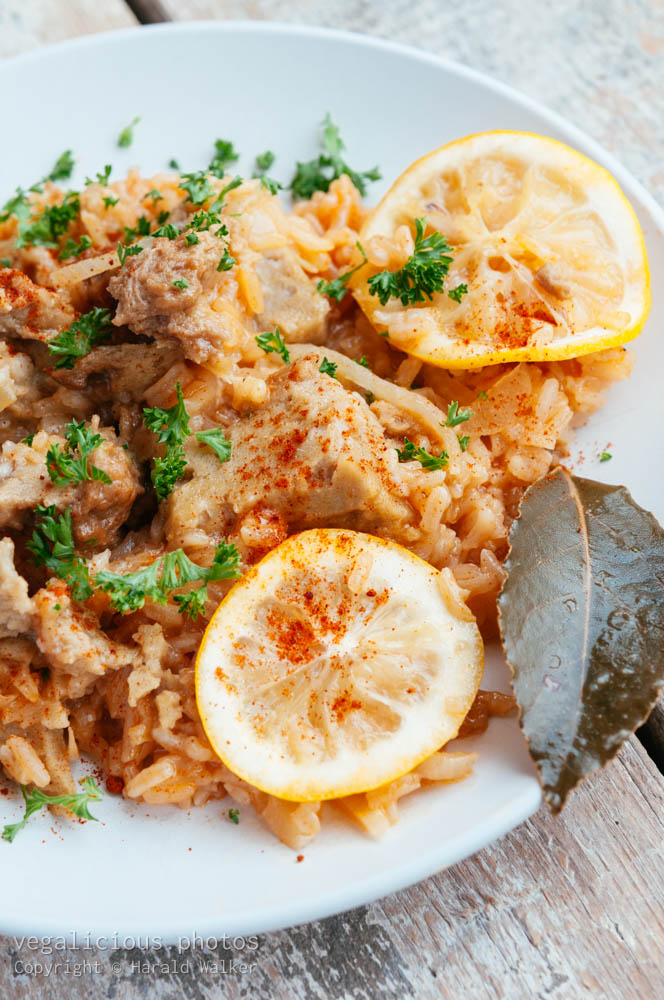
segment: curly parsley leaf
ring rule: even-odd
[[[359,358],[354,359],[357,364],[365,368],[369,369],[370,367],[367,357],[363,355]]]
[[[89,803],[100,801],[103,797],[103,792],[95,783],[91,776],[78,781],[85,791],[78,793],[72,793],[52,796],[44,793],[36,787],[29,791],[24,784],[20,786],[25,805],[25,813],[21,821],[3,826],[2,839],[11,843],[20,831],[25,827],[28,820],[34,813],[41,811],[44,806],[52,806],[56,805],[65,807],[80,819],[97,821],[97,818],[89,812]]]
[[[426,223],[425,218],[415,219],[416,234],[413,253],[402,268],[394,272],[384,270],[372,276],[368,283],[370,295],[378,296],[381,305],[386,305],[391,298],[399,299],[404,306],[431,299],[434,293],[442,291],[444,287],[444,282],[453,259],[450,255],[451,248],[443,234],[436,232],[425,238],[424,234]]]
[[[52,481],[58,485],[71,485],[86,481],[99,481],[107,484],[111,484],[111,479],[104,471],[88,462],[89,455],[103,444],[104,440],[102,435],[93,431],[85,425],[85,421],[78,422],[75,420],[65,426],[66,450],[62,451],[59,444],[54,444],[48,451],[46,455],[47,470]]]
[[[237,262],[235,258],[230,253],[227,247],[226,247],[222,256],[217,266],[217,272],[224,272],[232,269]]]
[[[94,179],[86,176],[85,185],[88,186],[95,183],[104,186],[108,184],[112,170],[112,164],[106,164],[104,168],[103,172],[97,172]]]
[[[256,167],[252,177],[260,180],[262,187],[269,191],[270,194],[275,195],[283,187],[281,183],[267,176],[267,172],[275,161],[275,155],[272,151],[268,150],[263,153],[256,156],[255,161]]]
[[[454,427],[469,420],[473,414],[470,409],[459,410],[459,406],[458,401],[453,401],[448,405],[447,416],[444,426],[450,427]]]
[[[38,519],[37,525],[27,546],[37,566],[45,566],[47,570],[66,582],[70,589],[73,599],[80,601],[87,599],[92,594],[86,562],[76,555],[73,540],[71,511],[68,507],[62,515],[56,515],[55,505],[47,507],[40,505],[36,511]]]
[[[296,163],[296,171],[289,187],[296,198],[308,199],[318,190],[327,191],[333,181],[345,173],[349,176],[361,195],[366,194],[367,182],[379,180],[381,176],[378,166],[363,172],[354,171],[344,160],[342,154],[345,148],[338,129],[328,111],[323,122],[323,132],[321,142],[321,152],[318,157],[310,161]]]
[[[117,254],[121,266],[123,265],[128,257],[135,256],[139,254],[143,251],[143,247],[136,245],[129,246],[120,242],[117,248]]]
[[[348,290],[347,286],[349,279],[367,263],[367,257],[360,243],[358,241],[356,245],[364,258],[357,266],[346,272],[329,282],[321,280],[317,283],[317,290],[321,293],[337,301],[341,301],[345,296]]]
[[[439,456],[434,456],[421,447],[418,447],[405,436],[403,449],[397,449],[398,459],[402,462],[417,460],[426,471],[433,471],[441,469],[447,465],[449,456],[444,449]]]
[[[111,317],[108,309],[96,307],[89,312],[81,316],[67,329],[63,331],[47,344],[51,354],[60,355],[55,365],[55,369],[72,369],[77,359],[86,355],[95,347],[110,336],[112,329]]]
[[[84,251],[92,246],[92,240],[87,235],[83,235],[79,241],[69,238],[58,255],[59,260],[81,256]]]
[[[121,148],[129,148],[133,142],[134,134],[134,128],[141,120],[140,116],[136,116],[132,120],[119,134],[117,138],[117,145]]]
[[[183,477],[187,465],[183,445],[190,432],[189,421],[180,384],[176,385],[177,402],[172,407],[167,409],[156,407],[143,409],[144,421],[149,430],[156,434],[158,442],[166,446],[166,456],[155,458],[151,476],[159,500],[165,499],[172,491],[177,481]]]
[[[278,326],[274,331],[261,334],[255,337],[258,346],[267,354],[275,352],[280,355],[285,364],[290,363],[290,353]]]
[[[187,201],[196,206],[201,206],[217,193],[211,183],[207,171],[201,170],[200,171],[185,173],[180,176],[178,184],[179,188],[187,193]]]
[[[79,193],[70,190],[60,203],[46,206],[38,213],[28,218],[19,219],[18,232],[15,245],[18,248],[40,245],[49,248],[57,248],[59,238],[66,234],[71,225],[78,217],[80,206]]]
[[[605,462],[611,460],[613,456],[612,455],[611,453],[605,451],[600,454],[600,462]]]
[[[73,155],[71,150],[65,150],[56,161],[50,172],[46,175],[45,179],[54,182],[61,180],[68,180],[71,176],[75,163]]]
[[[466,452],[469,444],[470,438],[468,435],[457,435],[458,441],[462,452]]]
[[[105,570],[99,572],[94,579],[94,584],[109,595],[112,607],[120,613],[132,612],[142,608],[147,598],[163,605],[167,603],[173,591],[193,582],[202,582],[202,587],[172,596],[183,616],[195,619],[204,611],[207,598],[207,584],[219,580],[236,578],[240,575],[239,566],[240,557],[235,545],[223,542],[216,549],[212,565],[208,567],[202,567],[192,562],[182,549],[166,553],[148,566],[130,574],[118,574]]]
[[[119,202],[119,198],[114,196],[107,196],[103,198],[103,202],[106,210],[114,206]]]
[[[151,235],[156,238],[166,238],[170,240],[174,240],[181,235],[181,231],[170,222],[155,229]]]
[[[230,459],[232,448],[232,442],[225,437],[223,428],[218,427],[195,433],[196,440],[211,448],[215,453],[219,459],[220,463],[224,463]]]
[[[171,282],[171,285],[181,290],[185,290],[188,289],[189,285],[188,281],[183,278],[179,278],[181,279],[176,279]]]
[[[337,378],[336,373],[338,365],[334,362],[330,362],[326,357],[324,357],[318,370],[322,373],[328,375],[333,378]]]
[[[217,139],[215,142],[215,153],[209,165],[208,170],[218,178],[222,179],[225,175],[230,164],[238,161],[239,155],[236,151],[232,142],[227,140]]]
[[[464,295],[468,294],[468,287],[466,283],[461,283],[454,288],[447,291],[447,293],[449,298],[458,303],[460,303]]]

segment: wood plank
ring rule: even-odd
[[[177,949],[66,952],[60,960],[99,962],[99,973],[78,978],[60,971],[39,982],[15,965],[41,956],[0,938],[0,996],[47,998],[66,995],[71,1000],[148,997],[152,1000],[178,996],[209,1000],[222,996],[234,1000],[327,1000],[345,997],[425,1000],[438,997],[545,997],[549,1000],[641,1000],[664,995],[661,957],[664,952],[664,784],[639,742],[629,742],[612,765],[582,785],[572,796],[562,816],[554,819],[544,810],[493,846],[439,875],[377,903],[323,921],[261,937],[256,952],[200,949],[178,956]],[[140,974],[133,963],[188,960],[188,970]],[[226,974],[201,970],[202,961],[256,963],[252,972],[227,969]]]
[[[85,34],[136,25],[137,20],[123,0],[67,0],[61,3],[50,0],[10,0],[0,4],[0,57],[10,56],[37,46]]]

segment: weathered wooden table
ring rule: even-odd
[[[654,761],[664,762],[664,711],[660,709],[606,770],[583,785],[558,820],[543,810],[497,844],[450,870],[383,901],[328,920],[261,937],[251,974],[232,969],[233,951],[188,953],[189,966],[178,965],[177,951],[70,951],[58,959],[90,964],[78,971],[26,974],[20,962],[36,957],[0,937],[0,1000],[15,998],[208,998],[369,998],[444,997],[648,1000],[664,997],[664,781]],[[457,5],[435,0],[245,0],[0,0],[0,57],[79,34],[162,20],[206,17],[275,19],[325,24],[397,38],[472,65],[520,88],[573,120],[618,156],[660,201],[664,201],[664,5],[658,0],[470,0]],[[226,960],[225,971],[200,971],[200,960]]]

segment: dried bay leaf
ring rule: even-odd
[[[664,682],[664,531],[653,516],[636,504],[626,488],[607,485],[574,476],[558,467],[527,490],[510,533],[510,551],[504,567],[508,574],[498,600],[501,636],[520,711],[520,723],[539,773],[547,803],[555,813],[561,809],[568,794],[582,778],[611,759],[638,725],[645,721]]]

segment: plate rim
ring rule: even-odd
[[[579,145],[612,173],[630,199],[638,202],[660,235],[664,237],[664,209],[640,181],[594,138],[562,115],[493,76],[444,56],[437,55],[400,42],[359,32],[293,22],[273,21],[192,19],[135,26],[84,35],[35,48],[0,60],[0,77],[48,57],[51,53],[74,52],[79,49],[123,43],[129,39],[165,34],[193,35],[211,31],[227,35],[265,35],[334,40],[361,48],[376,49],[435,67],[477,84],[534,114],[568,137],[566,141]],[[228,928],[224,928],[224,913],[199,921],[199,932],[204,935],[263,933],[286,928],[342,913],[413,885],[471,856],[517,827],[537,811],[542,799],[539,783],[535,778],[510,804],[494,810],[480,830],[457,836],[442,847],[370,876],[352,885],[346,885],[326,894],[323,901],[272,903],[245,913],[241,911],[231,915]],[[3,910],[0,914],[0,934],[56,936],[70,934],[74,921],[68,921],[67,932],[56,918],[14,919]],[[135,921],[131,916],[123,923],[128,937],[134,933],[160,940],[165,944],[176,942],[183,929],[175,916],[147,921],[143,915]],[[117,927],[107,927],[103,918],[94,922],[98,938],[118,932]],[[90,928],[77,927],[75,931],[90,932]]]

